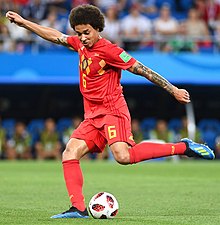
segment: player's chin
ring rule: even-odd
[[[89,43],[87,42],[85,43],[81,43],[85,46],[83,47],[87,47],[88,48],[89,47]]]
[[[86,43],[83,45],[87,48],[91,48],[93,45],[93,43],[89,42],[87,43]]]

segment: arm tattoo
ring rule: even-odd
[[[167,91],[172,95],[174,94],[173,89],[173,85],[160,75],[154,71],[140,63],[141,62],[136,62],[135,65],[130,68],[129,67],[129,71],[135,74],[142,76],[146,78],[155,84],[163,88]]]
[[[68,35],[62,34],[62,36],[56,39],[55,42],[57,44],[58,44],[62,45],[66,47],[70,47],[67,41]]]

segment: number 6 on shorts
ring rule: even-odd
[[[108,131],[109,139],[115,138],[116,136],[116,132],[115,125],[113,126],[108,126]]]

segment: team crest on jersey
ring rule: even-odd
[[[126,63],[131,59],[131,56],[124,51],[118,56]]]
[[[86,70],[87,66],[88,68],[88,63],[87,59],[84,59],[82,62],[82,69],[85,70]]]

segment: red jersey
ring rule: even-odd
[[[87,48],[82,44],[77,36],[72,36],[67,39],[69,45],[71,45],[74,50],[78,52],[79,56],[80,85],[80,90],[84,98],[85,118],[92,118],[99,115],[110,114],[117,108],[117,109],[126,104],[122,92],[122,88],[120,84],[121,72],[122,69],[127,69],[133,65],[136,60],[126,53],[123,49],[103,38],[101,38],[98,42],[94,44],[92,48]]]

